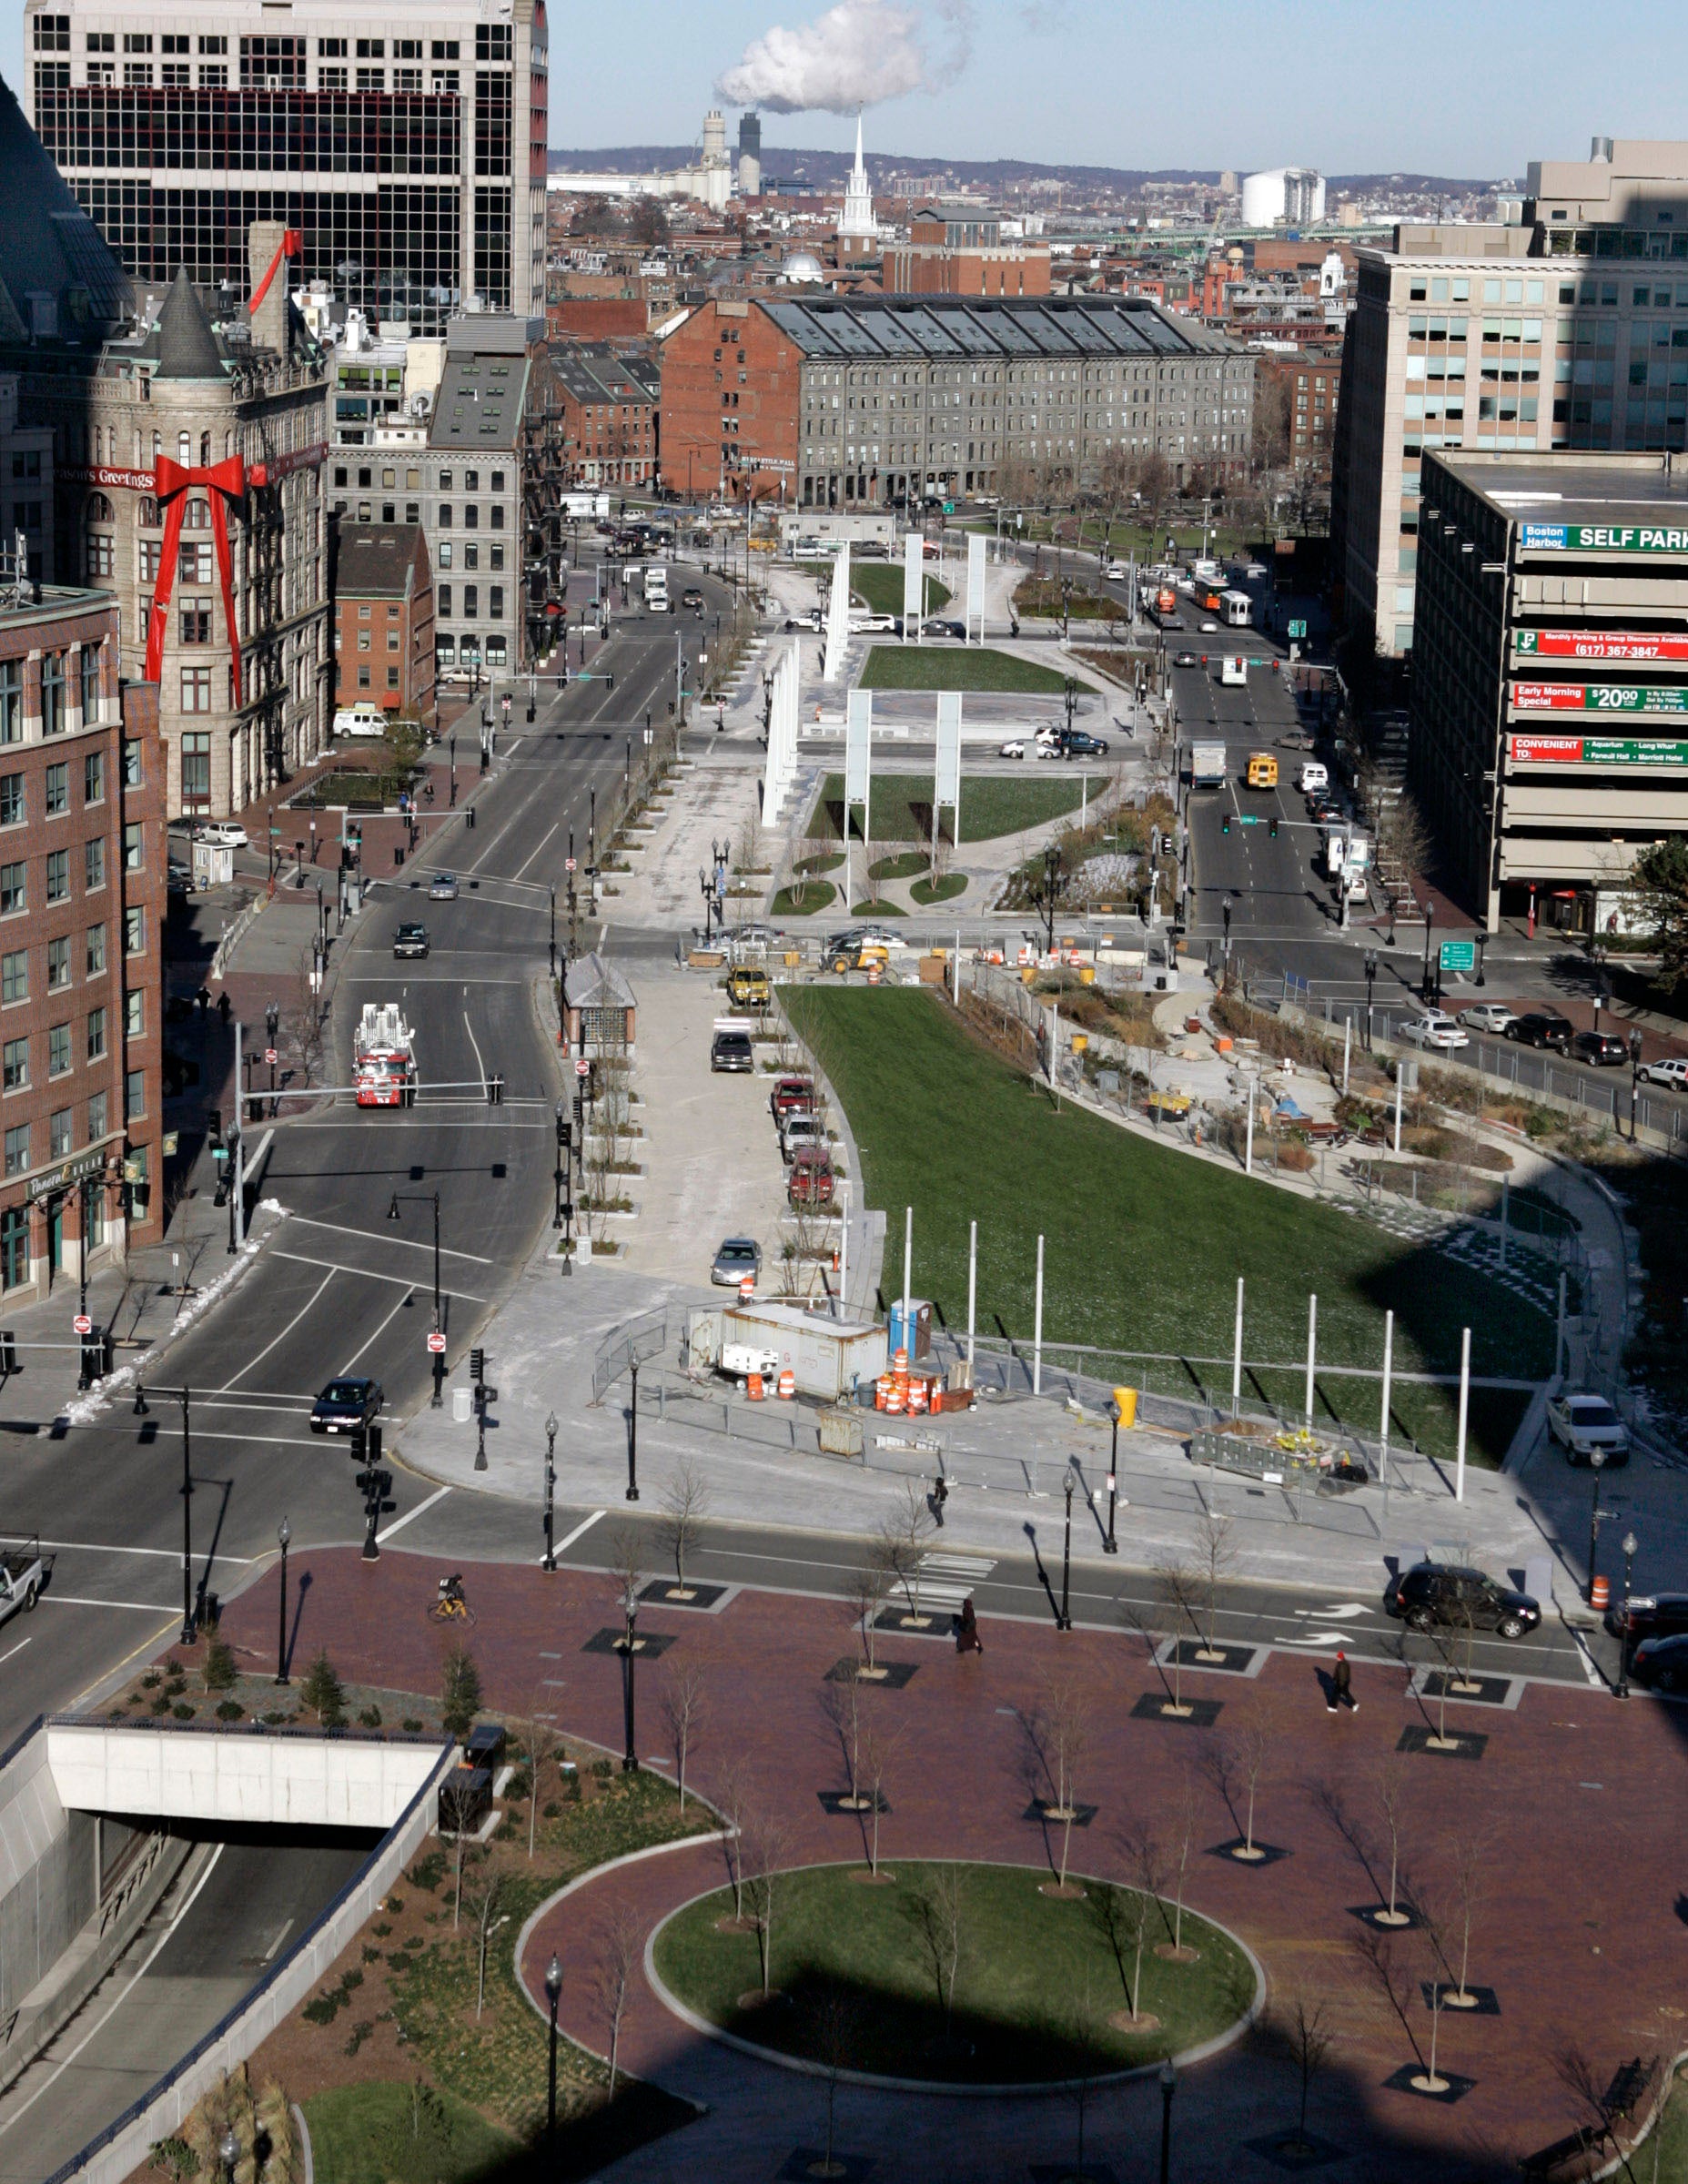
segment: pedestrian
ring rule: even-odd
[[[945,1521],[944,1512],[948,1495],[947,1480],[940,1473],[935,1481],[931,1498],[931,1503],[937,1526],[942,1529]]]
[[[963,1602],[956,1635],[957,1654],[961,1655],[975,1651],[982,1657],[984,1649],[978,1630],[973,1599],[969,1596]]]
[[[1327,1709],[1334,1714],[1340,1705],[1345,1705],[1352,1712],[1358,1712],[1358,1701],[1352,1696],[1350,1667],[1343,1649],[1339,1648],[1331,1678]]]
[[[218,996],[217,1008],[221,1023],[226,1028],[231,1013],[231,1002],[225,989]]]

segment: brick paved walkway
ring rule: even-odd
[[[1329,2174],[1370,2179],[1496,2175],[1581,2121],[1552,2066],[1560,2044],[1579,2037],[1603,2078],[1627,2057],[1673,2051],[1683,2041],[1688,1926],[1680,1915],[1682,1715],[1651,1700],[1622,1706],[1594,1692],[1529,1684],[1515,1708],[1453,1706],[1449,1725],[1488,1737],[1479,1760],[1407,1755],[1403,1861],[1424,1900],[1450,1901],[1458,1845],[1484,1845],[1470,1978],[1494,1990],[1499,2014],[1442,2019],[1440,2066],[1475,2082],[1456,2104],[1431,2103],[1384,2082],[1413,2057],[1408,2034],[1354,1946],[1387,1869],[1355,1845],[1377,1835],[1375,1772],[1424,1715],[1398,1669],[1357,1669],[1358,1716],[1328,1714],[1315,1665],[1275,1654],[1257,1679],[1190,1673],[1185,1690],[1222,1703],[1212,1731],[1133,1717],[1134,1705],[1159,1685],[1138,1639],[986,1623],[986,1657],[957,1659],[947,1643],[892,1637],[883,1654],[917,1666],[906,1689],[870,1700],[904,1733],[888,1780],[883,1855],[1039,1859],[1040,1830],[1027,1821],[1022,1714],[1059,1674],[1086,1694],[1094,1751],[1077,1791],[1100,1807],[1074,1863],[1127,1878],[1123,1837],[1136,1823],[1167,1829],[1188,1784],[1198,1815],[1188,1901],[1242,1936],[1263,1960],[1274,2000],[1299,1989],[1329,2003],[1339,2039],[1313,2095],[1311,2128],[1349,2157]],[[793,1862],[857,1855],[852,1822],[826,1817],[817,1795],[843,1784],[816,1706],[824,1671],[851,1649],[842,1610],[828,1603],[743,1592],[713,1615],[646,1608],[640,1623],[707,1665],[710,1698],[693,1772],[705,1787],[731,1757],[790,1831]],[[702,2122],[619,2168],[625,2179],[767,2179],[821,2128],[821,2088],[694,2037],[641,1988],[622,2045],[631,2066],[710,2106]],[[619,1664],[581,1649],[617,1616],[607,1578],[498,1567],[467,1572],[480,1620],[471,1638],[491,1710],[551,1710],[562,1729],[621,1749]],[[1013,2178],[1071,2156],[1071,2101],[977,2101],[846,2092],[840,2096],[841,2146],[874,2160],[875,2177]],[[446,1636],[425,1620],[440,1564],[393,1547],[371,1568],[346,1551],[293,1556],[305,1584],[297,1661],[325,1643],[342,1674],[402,1687],[435,1687]],[[1295,2120],[1291,2078],[1253,2041],[1184,2074],[1176,2105],[1176,2178],[1270,2178],[1273,2166],[1246,2145]],[[631,1901],[649,1921],[725,1877],[719,1846],[701,1845],[590,1883],[539,1924],[526,1955],[533,1985],[555,1946],[568,1969],[561,2021],[588,2044],[601,2045],[586,1999],[595,1927],[611,1901]],[[1089,2157],[1126,2181],[1156,2172],[1159,2091],[1151,2082],[1092,2102]],[[1270,1734],[1258,1798],[1257,1836],[1289,1855],[1248,1869],[1212,1855],[1239,1830],[1218,1779],[1228,1739],[1252,1716]],[[1412,1933],[1395,1943],[1405,2022],[1428,2048],[1429,1943]],[[228,1608],[225,1630],[260,1660],[274,1644],[273,1574]],[[662,1754],[662,1665],[639,1679],[642,1748]]]

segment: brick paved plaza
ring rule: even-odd
[[[1395,2005],[1359,1949],[1389,1873],[1375,1783],[1404,1734],[1435,1724],[1400,1668],[1356,1670],[1357,1715],[1327,1713],[1320,1663],[1274,1653],[1253,1675],[1185,1671],[1184,1696],[1218,1702],[1218,1721],[1200,1728],[1134,1711],[1163,1685],[1139,1636],[986,1621],[982,1660],[938,1640],[886,1636],[879,1657],[915,1666],[903,1689],[876,1688],[866,1703],[900,1733],[886,1780],[882,1855],[1038,1863],[1044,1830],[1029,1819],[1024,1722],[1058,1676],[1083,1696],[1091,1748],[1075,1787],[1097,1813],[1075,1841],[1074,1869],[1130,1881],[1129,1835],[1147,1825],[1170,1841],[1187,1795],[1196,1813],[1187,1901],[1246,1941],[1266,1969],[1269,2007],[1298,1993],[1325,1999],[1337,2039],[1313,2092],[1309,2128],[1329,2151],[1318,2174],[1370,2179],[1497,2175],[1587,2121],[1555,2062],[1567,2042],[1579,2043],[1601,2084],[1628,2058],[1675,2054],[1688,2022],[1688,1925],[1681,1911],[1682,1715],[1669,1704],[1561,1685],[1513,1686],[1514,1705],[1450,1704],[1461,1756],[1413,1750],[1401,1756],[1403,1895],[1436,1911],[1458,1950],[1461,1863],[1475,1872],[1469,1980],[1493,2006],[1441,2015],[1438,2061],[1459,2097],[1436,2100],[1388,2083],[1429,2051],[1433,1956],[1421,1928],[1392,1941]],[[660,1700],[668,1670],[690,1657],[706,1666],[707,1714],[692,1751],[692,1780],[706,1792],[739,1762],[757,1807],[784,1826],[793,1864],[860,1856],[859,1825],[823,1807],[845,1777],[819,1707],[826,1671],[854,1650],[839,1603],[741,1591],[708,1613],[645,1606],[639,1631],[673,1643],[639,1670],[640,1751],[668,1767]],[[822,2129],[822,2086],[694,2034],[641,1985],[622,2041],[623,2063],[708,2107],[700,2122],[622,2163],[618,2179],[771,2179]],[[489,1713],[551,1712],[563,1733],[622,1750],[620,1662],[582,1648],[619,1617],[611,1577],[488,1566],[465,1572]],[[838,2147],[880,2178],[1019,2179],[1073,2159],[1073,2100],[941,2098],[843,2088]],[[325,1645],[344,1678],[432,1692],[448,1637],[426,1619],[440,1564],[389,1549],[374,1566],[344,1550],[294,1555],[301,1588],[295,1663]],[[1174,2178],[1231,2179],[1280,2173],[1249,2141],[1281,2136],[1297,2118],[1294,2076],[1252,2035],[1181,2074],[1174,2106]],[[727,1877],[720,1845],[702,1844],[605,1873],[551,1907],[531,1935],[522,1968],[534,1992],[554,1948],[566,1967],[561,2023],[596,2048],[583,1969],[608,1906],[632,1904],[645,1926]],[[1097,2095],[1088,2105],[1087,2162],[1122,2183],[1157,2174],[1161,2092],[1151,2078]],[[1254,1833],[1283,1855],[1248,1867],[1217,1852],[1242,1832],[1239,1785],[1225,1796],[1222,1758],[1252,1723],[1267,1734]],[[273,1572],[227,1608],[225,1633],[254,1661],[274,1654],[277,1603]]]

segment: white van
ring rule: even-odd
[[[1308,761],[1301,765],[1298,781],[1299,788],[1304,795],[1326,791],[1329,786],[1329,774],[1327,767],[1320,762]]]
[[[1223,686],[1247,686],[1247,662],[1244,657],[1237,655],[1224,655],[1221,661],[1220,681]]]
[[[382,738],[387,733],[388,716],[381,707],[369,701],[360,701],[349,707],[338,709],[333,716],[332,730],[336,736]]]
[[[645,610],[649,612],[666,612],[670,611],[667,568],[662,564],[652,563],[645,567],[643,583]]]

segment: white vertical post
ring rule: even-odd
[[[1310,1431],[1314,1418],[1317,1318],[1317,1293],[1310,1293],[1309,1302],[1308,1340],[1305,1394],[1305,1406],[1307,1423]]]
[[[838,1187],[841,1198],[841,1225],[839,1307],[840,1318],[848,1317],[848,1289],[849,1178],[840,1178]]]
[[[1252,1176],[1252,1153],[1254,1128],[1254,1086],[1251,1079],[1248,1085],[1246,1127],[1245,1174]]]
[[[1393,1150],[1398,1156],[1400,1150],[1402,1115],[1402,1084],[1400,1062],[1398,1058],[1397,1067],[1393,1137]]]
[[[955,940],[955,951],[953,970],[953,991],[955,1006],[959,1010],[959,1001],[961,973],[961,931],[957,927]]]
[[[1342,1079],[1342,1092],[1346,1097],[1349,1087],[1352,1037],[1352,1017],[1345,1016]]]
[[[1471,1330],[1469,1327],[1462,1330],[1456,1456],[1455,1501],[1462,1503],[1463,1498],[1469,1400],[1471,1345]]]
[[[1501,1180],[1500,1252],[1500,1267],[1504,1269],[1507,1262],[1508,1237],[1510,1205],[1510,1179],[1503,1175]]]
[[[1380,1435],[1380,1467],[1387,1487],[1387,1467],[1391,1394],[1392,1361],[1393,1311],[1386,1311]]]
[[[904,1344],[908,1348],[912,1363],[914,1347],[909,1321],[912,1295],[912,1206],[905,1209],[905,1230],[903,1293],[903,1326]]]
[[[970,1385],[975,1361],[977,1245],[977,1223],[975,1218],[970,1222],[967,1317],[967,1362]]]
[[[1059,1032],[1058,998],[1051,1005],[1050,1034],[1048,1065],[1048,1080],[1055,1097],[1056,1105],[1058,1110],[1059,1096],[1057,1064]]]
[[[1037,1240],[1034,1339],[1033,1392],[1036,1396],[1041,1392],[1041,1350],[1043,1309],[1045,1238],[1040,1232]]]
[[[1238,1418],[1239,1410],[1243,1350],[1245,1279],[1239,1275],[1237,1283],[1231,1398],[1231,1411],[1233,1421]]]
[[[1567,1276],[1562,1269],[1559,1274],[1556,1326],[1556,1342],[1552,1376],[1557,1377],[1567,1369],[1564,1362],[1567,1292]]]
[[[243,1026],[237,1021],[235,1028],[235,1064],[234,1085],[237,1096],[236,1112],[237,1141],[231,1184],[234,1193],[234,1233],[237,1246],[245,1242],[244,1184],[247,1117],[241,1098],[243,1057]],[[86,1273],[88,1238],[85,1230],[79,1244],[80,1264]]]

